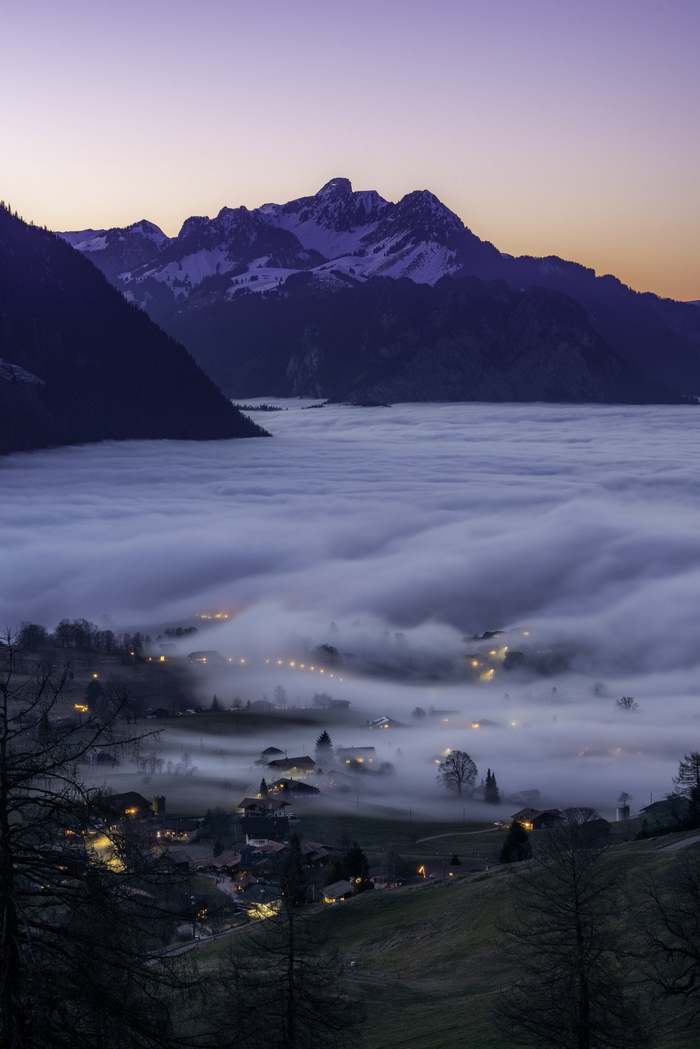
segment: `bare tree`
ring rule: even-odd
[[[359,1027],[363,1019],[363,1010],[359,1002],[351,1000],[344,988],[341,962],[324,938],[322,915],[305,909],[306,886],[299,841],[293,836],[281,880],[279,910],[254,926],[224,962],[216,985],[211,988],[210,1015],[213,1021],[213,1043],[217,1049],[335,1049],[358,1044]]]
[[[690,752],[680,762],[677,776],[673,779],[677,789],[677,794],[687,799],[689,806],[689,822],[692,827],[700,824],[700,752]]]
[[[670,874],[663,880],[654,879],[649,882],[643,894],[642,907],[643,948],[641,960],[658,1004],[670,1007],[672,1012],[668,1019],[676,1030],[682,1026],[695,1030],[700,1019],[700,851],[688,847],[675,859]]]
[[[622,969],[616,925],[622,898],[621,885],[615,864],[610,863],[604,849],[594,847],[586,823],[570,821],[548,832],[533,861],[525,867],[514,866],[511,885],[513,917],[505,932],[504,948],[519,978],[502,994],[496,1018],[514,1044],[549,1049],[636,1049],[648,1044],[638,1003],[633,1000]]]
[[[438,770],[438,780],[444,784],[447,789],[455,792],[460,796],[468,789],[472,788],[477,776],[477,767],[468,753],[460,750],[451,750],[440,763]]]
[[[188,986],[156,956],[169,915],[161,911],[160,886],[168,887],[175,879],[165,862],[137,848],[131,837],[102,823],[101,797],[81,784],[76,768],[95,748],[113,747],[118,738],[119,709],[104,721],[89,712],[76,717],[63,714],[65,674],[40,669],[34,677],[16,674],[15,648],[10,638],[0,653],[0,1045],[5,1049],[155,1049],[175,1041],[168,1018],[168,1000],[175,988],[184,993]]]

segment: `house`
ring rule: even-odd
[[[334,904],[349,898],[354,895],[354,887],[350,881],[346,880],[339,880],[324,887],[323,892],[323,902],[326,904]]]
[[[218,875],[225,874],[233,877],[239,872],[241,861],[241,854],[238,850],[224,849],[218,855],[214,855],[211,842],[194,844],[182,848],[178,847],[167,854],[179,865],[186,862],[189,870]]]
[[[673,794],[662,800],[652,803],[640,810],[641,822],[641,834],[647,835],[680,830],[684,829],[689,813],[689,800],[681,795]]]
[[[349,700],[339,699],[334,699],[324,693],[314,695],[312,702],[314,707],[328,711],[345,711],[349,709],[351,704]]]
[[[517,822],[527,831],[546,829],[558,826],[566,819],[564,815],[560,809],[539,810],[527,807],[513,814],[511,818],[514,822]]]
[[[189,653],[187,656],[188,661],[195,664],[206,665],[213,665],[222,664],[226,662],[223,656],[216,650],[200,650]]]
[[[301,851],[304,863],[312,867],[324,866],[333,858],[340,855],[341,849],[318,842],[302,840],[301,845]]]
[[[200,826],[200,820],[186,817],[169,816],[159,818],[158,828],[156,832],[156,838],[163,843],[168,842],[186,844],[193,842],[197,836]]]
[[[284,757],[284,751],[271,745],[261,752],[260,756],[255,764],[267,764],[272,760],[280,759]]]
[[[282,798],[268,797],[244,797],[239,803],[236,810],[243,815],[268,817],[269,816],[282,815],[284,809],[289,808],[290,803]]]
[[[277,794],[316,795],[320,794],[320,789],[301,780],[297,780],[286,778],[281,778],[268,785],[268,789],[270,793]]]
[[[290,776],[299,775],[306,775],[312,772],[316,769],[316,762],[308,755],[289,758],[275,759],[268,762],[269,768],[282,772],[287,772]]]
[[[368,722],[368,727],[371,729],[385,729],[401,727],[400,723],[394,719],[388,716],[382,716]]]
[[[343,764],[350,765],[355,764],[373,764],[376,759],[376,749],[372,746],[353,746],[351,747],[338,747],[335,752],[337,760]]]
[[[253,884],[237,895],[237,902],[241,908],[251,920],[262,920],[273,917],[278,914],[281,907],[280,889],[259,882]]]
[[[255,839],[264,838],[276,841],[286,841],[289,837],[292,828],[297,821],[296,817],[285,815],[243,816],[240,821],[241,829],[247,839]]]
[[[151,815],[151,803],[144,797],[135,791],[129,791],[124,793],[105,795],[102,801],[110,816],[114,818],[126,817],[142,817]]]

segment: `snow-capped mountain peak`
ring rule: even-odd
[[[144,219],[121,230],[89,230],[61,235],[93,260],[129,297],[152,308],[154,300],[180,305],[194,293],[228,298],[242,291],[264,291],[280,286],[293,272],[309,271],[324,284],[338,279],[360,281],[376,276],[407,277],[419,283],[433,283],[459,268],[462,246],[479,247],[483,243],[466,229],[460,219],[427,190],[413,191],[394,204],[373,190],[355,190],[348,178],[334,177],[313,194],[281,204],[269,203],[255,209],[223,206],[215,217],[193,216],[185,220],[177,236],[169,239],[158,227]]]

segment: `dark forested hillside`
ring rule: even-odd
[[[289,279],[281,291],[265,295],[243,295],[173,319],[172,323],[204,369],[230,394],[244,398],[265,392],[278,396],[304,395],[353,400],[440,400],[624,402],[677,402],[680,398],[660,378],[652,379],[616,353],[594,328],[586,311],[568,296],[538,288],[517,291],[503,282],[488,282],[473,278],[446,278],[433,287],[404,280],[377,278],[341,289],[328,290],[301,273]]]
[[[27,224],[4,208],[0,208],[0,452],[106,439],[161,438],[201,439],[255,436],[263,432],[233,407],[183,348],[109,285],[104,276],[84,257],[55,235]]]

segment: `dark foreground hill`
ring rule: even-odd
[[[144,312],[128,303],[90,262],[54,234],[28,225],[5,209],[0,207],[0,452],[109,439],[163,438],[204,439],[256,436],[264,432],[236,410],[192,359],[187,351],[153,323]]]
[[[241,398],[258,394],[311,396],[360,402],[387,401],[539,401],[640,403],[680,401],[682,397],[666,385],[660,373],[656,378],[622,358],[597,331],[584,308],[564,294],[539,288],[515,290],[503,281],[485,281],[472,277],[446,277],[433,287],[403,279],[375,278],[331,291],[319,285],[310,275],[300,274],[290,278],[281,290],[263,295],[239,295],[228,301],[210,302],[206,310],[177,315],[176,330],[205,370],[228,392]]]

